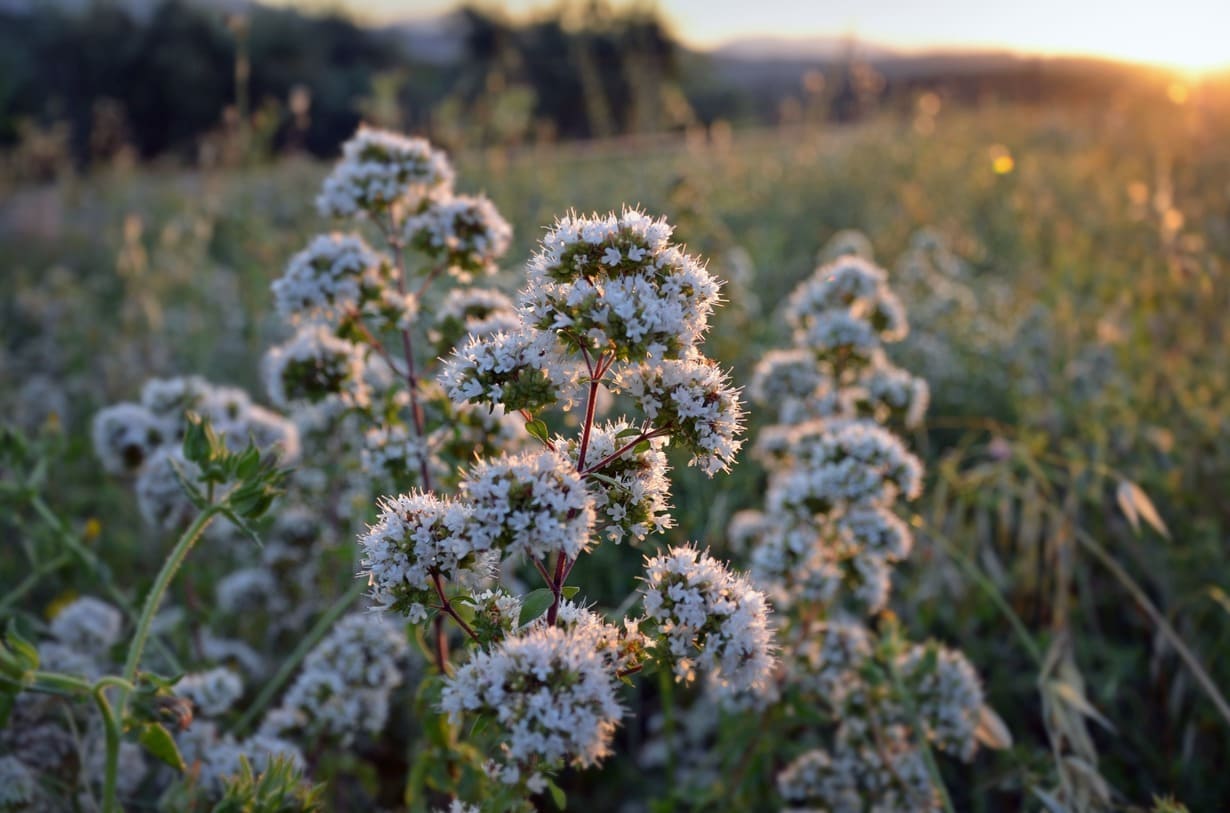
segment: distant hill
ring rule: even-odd
[[[705,52],[718,59],[733,59],[749,61],[834,61],[847,58],[851,55],[870,60],[891,58],[897,54],[893,49],[848,36],[824,35],[806,37],[771,37],[765,36],[737,38]]]
[[[55,8],[70,14],[82,13],[100,0],[0,0],[0,11],[15,14],[28,14],[40,9]],[[224,13],[244,11],[260,4],[254,0],[184,0],[187,4]],[[106,0],[107,4],[120,8],[138,20],[148,19],[162,0]]]

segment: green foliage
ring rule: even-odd
[[[227,782],[223,797],[212,809],[212,813],[313,813],[324,810],[322,786],[312,786],[304,781],[298,768],[286,758],[276,756],[270,759],[263,772],[256,774],[246,756],[241,758],[241,769],[239,775]]]

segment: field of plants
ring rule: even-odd
[[[117,167],[43,186],[4,185],[0,213],[0,529],[7,546],[0,564],[0,810],[451,810],[1206,811],[1230,806],[1230,570],[1224,563],[1230,535],[1230,99],[1174,89],[1080,111],[1008,106],[949,112],[929,98],[917,110],[844,127],[698,131],[683,138],[446,154],[405,136],[362,129],[334,165],[298,159],[211,172]]]

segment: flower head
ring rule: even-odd
[[[483,337],[502,332],[511,333],[521,329],[521,323],[514,302],[502,292],[488,288],[450,288],[442,301],[432,310],[433,322],[427,334],[439,356],[445,355],[468,336]]]
[[[543,761],[549,767],[565,762],[581,767],[595,766],[610,753],[610,744],[621,713],[616,694],[617,683],[609,661],[595,646],[595,638],[585,630],[543,626],[504,640],[490,650],[478,650],[445,683],[440,706],[455,722],[468,712],[490,717],[498,728],[503,760],[511,769],[502,776],[513,783],[524,779],[521,768]]]
[[[470,469],[460,486],[461,496],[473,506],[473,521],[470,527],[475,546],[484,550],[493,549],[540,558],[559,553],[573,559],[590,546],[595,518],[594,501],[572,462],[559,451],[532,451],[479,462]]]
[[[309,325],[301,328],[289,342],[272,348],[266,353],[264,366],[265,382],[271,399],[277,406],[285,407],[302,402],[315,403],[328,400],[348,405],[363,406],[370,400],[370,389],[364,377],[366,354],[362,346],[336,337],[321,325]]]
[[[616,380],[620,389],[632,397],[655,428],[669,430],[672,442],[679,442],[693,453],[690,463],[711,476],[729,468],[742,445],[743,411],[738,389],[731,386],[728,375],[713,362],[699,354],[683,358],[650,362],[620,372]]]
[[[198,714],[208,717],[215,717],[227,712],[243,694],[243,683],[241,677],[229,668],[221,667],[202,672],[187,674],[176,683],[174,689],[177,695],[191,700]]]
[[[330,632],[309,654],[300,673],[287,691],[281,705],[267,716],[260,731],[263,735],[281,737],[296,733],[306,733],[329,736],[347,745],[360,733],[377,734],[382,730],[388,715],[391,694],[403,681],[402,663],[407,653],[406,638],[395,625],[389,624],[380,614],[362,613],[348,616],[337,623]]]
[[[477,585],[491,574],[492,561],[482,554],[491,548],[490,539],[476,532],[475,511],[469,503],[437,497],[430,493],[411,493],[383,499],[379,519],[358,539],[364,558],[362,575],[366,575],[372,588],[372,598],[378,605],[405,611],[414,622],[426,618],[426,606],[434,600],[437,578]]]
[[[450,191],[454,174],[446,156],[423,139],[406,137],[390,132],[361,126],[356,134],[344,144],[342,157],[325,181],[316,202],[318,210],[325,217],[350,217],[361,214],[372,216],[383,215],[393,207],[437,191]]]
[[[668,465],[663,449],[667,438],[652,438],[612,459],[600,469],[601,479],[590,478],[588,482],[603,535],[617,543],[627,536],[636,541],[643,541],[651,534],[673,527],[673,519],[669,512],[670,483],[667,477]],[[608,459],[642,431],[622,420],[594,426],[587,451],[587,463]],[[556,438],[555,446],[565,450],[570,459],[576,463],[579,451],[579,440]]]
[[[718,688],[719,694],[760,693],[767,692],[775,663],[771,630],[768,623],[769,610],[764,595],[753,588],[745,576],[734,574],[721,562],[691,546],[672,548],[664,554],[647,559],[644,592],[645,616],[656,623],[665,643],[664,655],[671,664],[678,681],[692,682],[697,669],[706,673],[711,685]]]
[[[967,761],[972,758],[978,746],[977,731],[984,702],[981,680],[967,658],[959,651],[933,644],[926,646],[913,646],[900,657],[898,665],[902,678],[915,700],[928,739],[937,747]]]
[[[441,198],[429,198],[424,202],[422,210],[407,218],[403,227],[403,234],[407,242],[446,264],[449,272],[465,282],[475,273],[491,274],[497,270],[496,262],[508,249],[512,236],[512,229],[488,198],[480,196],[450,196]]]
[[[158,448],[170,439],[171,430],[167,423],[158,419],[153,413],[140,405],[129,403],[120,403],[101,410],[94,415],[92,436],[95,452],[105,470],[113,474],[123,474],[137,471]]]
[[[275,305],[280,317],[292,323],[311,320],[335,323],[359,310],[365,298],[373,296],[380,290],[388,273],[384,259],[374,251],[359,236],[336,233],[316,236],[305,249],[292,257],[282,277],[272,283]]]
[[[122,615],[115,607],[98,599],[86,596],[77,599],[62,608],[52,620],[50,631],[58,642],[78,652],[92,657],[101,656],[118,641],[122,623]]]
[[[571,351],[584,351],[595,357],[609,352],[621,360],[641,361],[650,358],[677,358],[691,350],[707,331],[708,317],[718,299],[719,283],[699,262],[668,241],[673,229],[663,220],[655,220],[631,208],[618,215],[583,217],[571,215],[559,219],[543,238],[540,251],[529,263],[527,286],[520,299],[525,321],[544,331],[558,334]]]

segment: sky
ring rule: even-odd
[[[1096,55],[1195,70],[1230,67],[1230,0],[945,0],[661,0],[656,3],[679,35],[688,44],[706,49],[741,37],[781,36],[854,35],[863,40],[910,50],[937,48],[999,48],[1030,53]],[[275,0],[284,4],[340,6],[375,23],[436,16],[455,6],[455,0]],[[481,0],[482,5],[497,6],[517,15],[553,7],[558,0]]]

